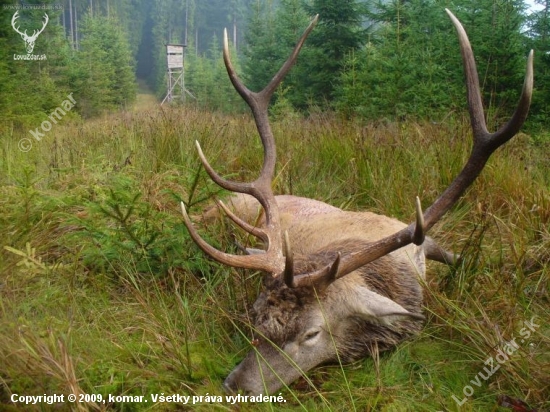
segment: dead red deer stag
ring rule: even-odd
[[[272,393],[318,365],[331,362],[352,362],[373,353],[390,348],[419,331],[423,323],[421,279],[425,277],[425,258],[450,262],[453,256],[443,251],[425,234],[457,201],[480,173],[491,154],[516,134],[526,119],[530,104],[533,85],[533,52],[529,53],[525,81],[518,106],[511,119],[494,134],[487,130],[473,52],[463,27],[451,12],[447,11],[458,33],[465,71],[467,94],[473,137],[472,152],[462,171],[436,201],[423,213],[417,198],[417,221],[408,225],[391,218],[367,212],[347,212],[318,201],[291,196],[274,196],[271,188],[276,159],[275,143],[268,118],[268,104],[275,90],[296,60],[301,47],[317,21],[317,16],[307,28],[288,59],[265,88],[259,92],[251,92],[237,77],[229,57],[227,35],[224,41],[224,61],[233,86],[250,107],[264,148],[264,162],[260,175],[255,181],[246,183],[230,181],[217,174],[209,164],[197,142],[198,153],[207,173],[222,188],[240,194],[233,200],[240,205],[232,210],[220,202],[220,206],[239,227],[261,240],[267,250],[244,255],[232,255],[216,249],[203,240],[194,228],[182,204],[185,223],[194,241],[207,254],[219,262],[230,266],[267,272],[264,290],[253,305],[255,338],[252,350],[224,381],[224,388],[229,391],[242,390],[249,394]],[[263,208],[263,225],[254,225],[249,213],[251,198]]]

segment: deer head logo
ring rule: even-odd
[[[16,28],[16,21],[19,16],[17,10],[12,18],[11,24],[13,28],[22,38],[25,41],[27,53],[30,54],[32,53],[34,48],[36,39],[42,32],[45,28],[48,23],[49,19],[48,15],[45,12],[44,17],[43,27],[39,30],[34,30],[31,36],[27,35],[27,31],[21,32],[18,25]]]

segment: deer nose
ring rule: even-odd
[[[225,380],[222,386],[224,391],[224,392],[228,394],[228,395],[232,395],[236,393],[236,390],[229,385]]]
[[[238,390],[238,386],[236,381],[237,380],[233,378],[233,373],[231,373],[225,380],[222,385],[225,392],[228,394],[233,395],[231,394],[236,394]]]
[[[224,381],[222,386],[225,392],[229,395],[235,395],[239,393],[246,395],[251,395],[255,393],[251,390],[246,388],[241,380],[242,376],[237,370],[233,370],[227,377]]]

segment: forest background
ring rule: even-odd
[[[550,30],[549,1],[541,0],[529,5],[522,0],[458,0],[454,1],[418,0],[385,2],[350,0],[211,0],[207,1],[185,0],[48,0],[39,4],[49,6],[49,24],[36,42],[34,53],[48,56],[46,60],[32,63],[11,57],[23,52],[24,43],[10,25],[16,2],[3,0],[0,15],[0,128],[27,127],[53,111],[70,91],[78,103],[75,112],[86,119],[131,104],[135,101],[137,80],[145,82],[161,101],[166,93],[166,43],[185,44],[185,103],[211,110],[240,113],[245,108],[228,81],[220,55],[223,29],[227,28],[238,70],[251,89],[260,88],[280,65],[313,15],[320,14],[319,25],[308,40],[296,66],[276,94],[273,112],[300,113],[329,109],[345,115],[373,120],[410,118],[437,121],[465,107],[462,69],[456,36],[443,8],[450,8],[467,28],[476,56],[489,119],[497,121],[500,113],[513,107],[518,95],[528,50],[535,49],[535,94],[528,127],[542,127],[550,114]],[[21,12],[17,23],[29,31],[40,29],[45,10],[28,8]]]

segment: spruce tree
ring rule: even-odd
[[[319,23],[308,39],[307,46],[304,50],[298,76],[301,78],[300,85],[303,94],[302,103],[324,106],[325,102],[330,102],[334,96],[334,92],[339,87],[340,77],[345,58],[351,51],[359,49],[366,42],[366,34],[362,26],[365,15],[365,10],[362,3],[356,0],[314,0],[309,4],[305,3],[305,10],[311,16],[319,14]]]
[[[95,17],[88,15],[81,25],[82,39],[80,43],[80,49],[77,55],[77,70],[73,75],[73,82],[75,86],[77,99],[84,115],[93,116],[118,107],[123,107],[134,100],[136,91],[133,60],[131,55],[129,46],[124,35],[120,29],[120,25],[115,16],[108,18],[103,16]]]
[[[369,12],[369,17],[375,24],[366,48],[348,57],[342,80],[342,87],[338,91],[337,107],[348,114],[358,114],[370,118],[388,117],[394,119],[408,117],[438,119],[465,106],[462,65],[456,33],[444,10],[446,4],[438,0],[410,0],[379,4]],[[515,105],[523,75],[525,54],[521,48],[522,3],[513,1],[490,5],[479,4],[487,0],[472,1],[464,0],[452,10],[462,22],[469,36],[476,56],[485,105],[489,108],[490,118],[497,123],[501,113],[505,118]]]
[[[245,47],[241,49],[244,57],[244,65],[243,70],[245,79],[248,87],[252,90],[260,90],[268,83],[275,73],[281,62],[282,56],[275,26],[275,13],[272,1],[265,2],[260,0],[256,0],[251,8],[245,38]]]

